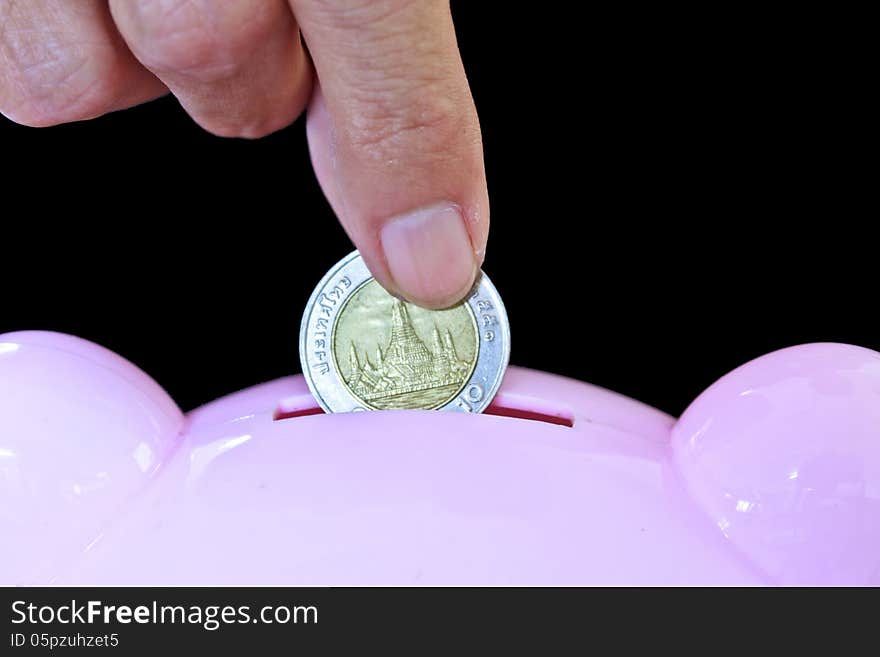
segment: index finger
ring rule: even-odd
[[[471,289],[484,255],[489,222],[489,206],[478,118],[458,50],[448,0],[290,0],[312,57],[319,82],[309,113],[309,142],[318,179],[345,228],[379,282],[395,294],[426,307],[446,307],[460,300]]]

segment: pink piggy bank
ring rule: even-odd
[[[645,585],[880,584],[880,353],[845,344],[810,344],[781,350],[743,365],[703,392],[678,420],[633,400],[589,384],[512,366],[489,412],[479,415],[422,411],[391,411],[329,415],[320,413],[301,376],[286,377],[230,395],[185,414],[149,376],[115,353],[75,337],[45,332],[0,334],[0,584],[169,585],[304,584],[331,585]]]

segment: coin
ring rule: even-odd
[[[457,305],[444,310],[428,310],[393,297],[373,279],[359,253],[355,251],[331,268],[312,293],[303,316],[300,331],[300,357],[303,374],[317,402],[327,412],[399,409],[433,409],[481,413],[489,404],[499,388],[509,360],[510,336],[506,312],[500,297],[488,277],[482,271],[469,297]]]

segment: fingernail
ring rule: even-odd
[[[420,305],[436,308],[447,307],[461,300],[468,292],[474,281],[477,269],[475,257],[462,215],[457,205],[447,203],[441,203],[417,210],[391,219],[382,228],[380,238],[389,272],[398,290],[409,300]]]

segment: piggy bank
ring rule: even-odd
[[[551,374],[511,367],[494,402],[483,415],[404,410],[324,415],[298,375],[245,389],[186,413],[148,375],[118,355],[77,337],[45,332],[0,334],[0,584],[140,585],[880,585],[880,353],[844,344],[807,344],[774,352],[741,366],[712,385],[677,419],[615,392]]]

